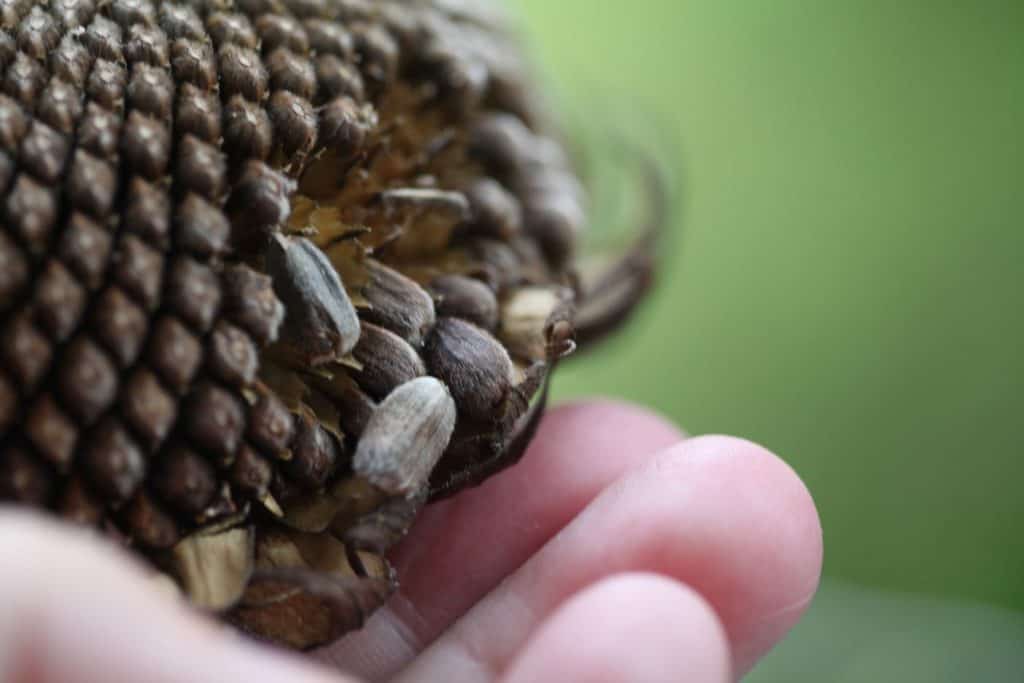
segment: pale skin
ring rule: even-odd
[[[567,406],[551,411],[523,462],[481,486],[428,509],[393,556],[403,582],[401,592],[358,633],[309,659],[254,644],[189,612],[173,599],[155,592],[140,569],[121,552],[41,518],[0,508],[0,680],[13,683],[243,681],[305,683],[368,681],[686,681],[705,683],[733,681],[748,670],[796,624],[817,589],[822,555],[821,530],[812,499],[801,481],[783,461],[757,445],[730,437],[685,438],[675,426],[638,408],[604,402]]]

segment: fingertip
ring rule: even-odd
[[[601,681],[614,680],[672,681],[682,680],[706,683],[730,681],[730,659],[725,631],[710,605],[696,592],[677,582],[662,576],[646,573],[624,573],[600,580],[569,598],[547,618],[507,668],[502,680],[509,682],[548,680]]]
[[[823,557],[822,529],[814,501],[805,484],[789,464],[761,445],[736,437],[713,435],[694,438],[656,457],[653,466],[668,477],[693,478],[699,470],[703,496],[713,504],[688,507],[688,514],[709,514],[707,520],[692,525],[717,536],[709,541],[723,559],[709,561],[715,568],[730,567],[730,573],[705,573],[706,590],[728,627],[737,672],[744,673],[797,623],[813,598],[819,583]]]

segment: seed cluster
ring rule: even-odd
[[[572,347],[573,256],[583,217],[583,194],[562,148],[544,134],[536,97],[501,17],[485,3],[397,0],[53,0],[0,0],[0,439],[0,498],[50,509],[77,523],[104,528],[145,554],[198,604],[221,611],[249,632],[305,649],[355,628],[392,590],[395,580],[382,555],[405,531],[423,503],[479,481],[521,455],[544,406],[535,399],[557,359]]]

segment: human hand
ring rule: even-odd
[[[801,482],[784,463],[758,446],[725,436],[687,439],[667,423],[635,408],[597,402],[552,410],[522,463],[474,489],[427,509],[393,556],[402,582],[400,592],[359,631],[318,654],[320,659],[351,676],[372,680],[534,681],[538,680],[729,681],[747,671],[799,618],[817,588],[821,559],[821,533],[813,503]],[[158,593],[129,562],[85,536],[15,512],[0,513],[0,681],[282,681],[304,683],[351,680],[302,660],[249,642],[225,629],[205,622]]]

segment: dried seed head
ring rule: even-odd
[[[456,415],[455,403],[444,384],[432,377],[421,377],[410,381],[395,389],[375,410],[359,441],[353,462],[353,470],[384,491],[393,495],[413,496],[425,485],[430,473],[447,446],[455,425]]]
[[[548,135],[535,90],[505,22],[472,0],[198,0],[172,3],[153,0],[0,0],[0,252],[0,498],[50,509],[76,522],[106,529],[172,577],[194,603],[222,612],[247,631],[297,647],[318,645],[360,625],[395,586],[382,554],[402,536],[426,501],[474,484],[521,456],[541,417],[552,367],[572,346],[576,323],[587,340],[623,317],[651,277],[650,240],[646,237],[623,259],[573,272],[585,198],[561,146]]]

